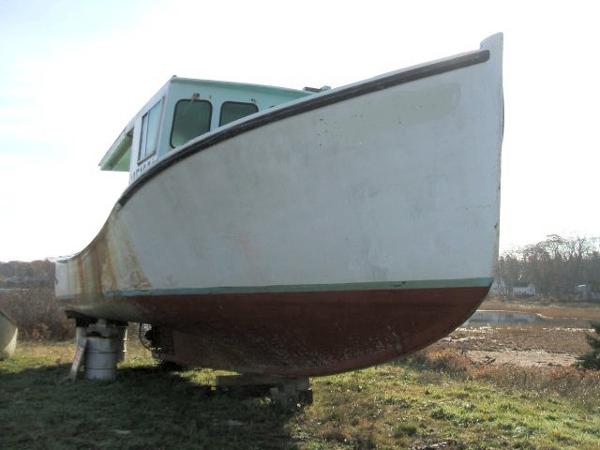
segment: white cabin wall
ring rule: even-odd
[[[130,185],[134,181],[160,158],[161,152],[161,143],[163,139],[164,129],[164,125],[166,118],[166,98],[170,82],[168,82],[152,97],[136,115],[133,120],[134,124],[134,131],[132,143],[131,156],[129,171],[129,181]],[[140,144],[142,117],[162,98],[163,103],[159,125],[159,130],[157,150],[152,156],[140,162],[139,160]]]

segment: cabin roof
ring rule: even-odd
[[[266,85],[225,81],[197,79],[178,77],[174,76],[168,80],[136,114],[122,131],[114,142],[102,158],[99,164],[102,170],[123,171],[128,171],[130,162],[131,149],[133,137],[133,130],[136,118],[146,112],[158,99],[167,93],[171,85],[191,85],[207,89],[225,89],[259,96],[262,94],[277,94],[292,100],[313,93],[306,90],[302,90]]]
[[[307,92],[303,90],[267,85],[265,85],[227,81],[212,80],[177,77],[173,76],[167,83],[167,85],[171,83],[177,83],[194,84],[200,86],[211,87],[222,87],[235,88],[236,90],[240,90],[256,92],[272,92],[296,94],[307,94]]]
[[[129,171],[130,153],[133,135],[133,119],[123,130],[105,154],[99,163],[102,170]]]

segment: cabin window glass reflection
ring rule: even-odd
[[[202,100],[181,100],[176,103],[170,142],[172,148],[183,144],[188,141],[209,131],[212,112],[212,107],[210,102]]]
[[[162,99],[154,105],[142,118],[140,142],[140,148],[138,160],[140,161],[145,159],[156,152],[158,141],[158,137],[162,105]]]
[[[251,114],[258,112],[258,108],[255,104],[251,103],[235,102],[224,102],[221,107],[220,122],[220,126],[221,126]]]

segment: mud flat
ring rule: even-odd
[[[591,333],[590,322],[600,318],[600,306],[584,304],[541,304],[530,301],[523,302],[491,300],[483,303],[482,307],[460,328],[431,347],[435,349],[455,349],[477,364],[500,365],[510,365],[522,367],[568,367],[575,363],[576,357],[590,350],[585,338],[586,334]]]

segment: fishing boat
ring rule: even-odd
[[[449,334],[467,319],[484,299],[492,282],[498,247],[500,191],[500,157],[503,132],[502,35],[496,34],[483,41],[478,49],[333,89],[290,89],[268,86],[172,77],[126,126],[99,164],[102,170],[129,172],[130,182],[97,235],[81,252],[56,261],[56,295],[79,326],[100,320],[113,323],[140,322],[152,327],[146,335],[159,359],[182,364],[250,373],[294,377],[332,374],[378,364],[420,349]]]

